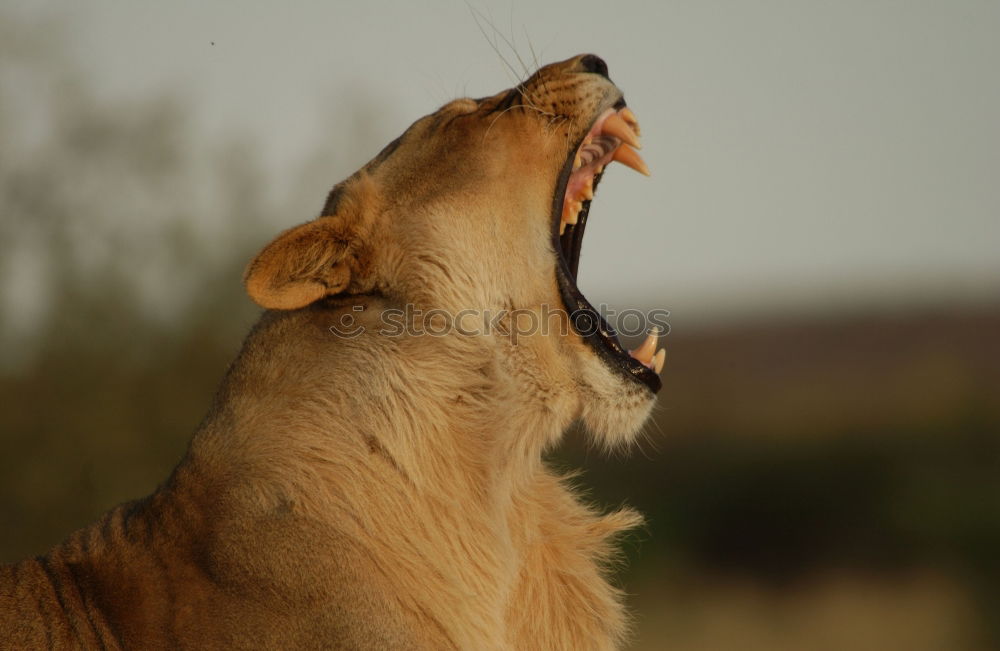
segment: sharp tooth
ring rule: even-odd
[[[577,170],[581,167],[582,163],[581,158],[579,153],[578,153],[576,154],[575,154],[573,166],[573,171]]]
[[[589,134],[584,138],[582,145],[583,146],[587,146],[593,143],[593,137]]]
[[[630,352],[631,356],[645,365],[649,365],[653,361],[659,334],[659,328],[654,326],[642,344],[636,349]]]
[[[560,235],[564,235],[566,228],[566,222],[561,220],[560,225]]]
[[[617,138],[636,149],[640,149],[641,145],[636,135],[622,117],[616,114],[612,114],[602,123],[602,133],[608,134]]]
[[[626,107],[621,110],[619,114],[632,129],[637,136],[641,135],[639,124],[635,115],[630,109]]]
[[[585,183],[582,190],[582,195],[585,199],[590,200],[594,199],[593,182],[593,178],[588,178]]]
[[[638,153],[626,145],[622,144],[614,153],[613,160],[621,163],[647,176],[651,176],[649,170],[645,163]]]
[[[573,201],[569,203],[569,212],[566,221],[570,224],[578,224],[578,215],[582,207],[582,203],[579,201]]]
[[[567,199],[564,204],[561,220],[561,228],[564,229],[566,224],[577,224],[578,220],[578,214],[582,207],[582,203],[579,201]]]
[[[658,374],[662,371],[664,365],[665,359],[665,349],[660,349],[653,358],[652,362],[653,366],[653,370]]]

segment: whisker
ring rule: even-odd
[[[501,39],[515,56],[524,70],[525,80],[531,77],[533,73],[520,55],[513,39],[513,17],[511,13],[511,38],[507,38],[496,26],[493,20],[466,0],[467,6],[481,34],[503,63],[507,70],[509,75],[516,78],[517,74],[514,66],[504,55],[501,50],[497,38]],[[540,113],[547,114],[544,110],[537,106],[525,89],[524,83],[517,79],[512,79],[513,84],[524,103]],[[528,36],[529,48],[536,66],[536,74],[541,68],[535,51]],[[539,80],[545,92],[549,92],[544,75],[539,75]],[[488,34],[483,24],[485,22],[492,31],[493,37]]]
[[[509,22],[509,27],[511,36],[510,39],[505,38],[501,35],[521,65],[524,70],[525,78],[531,77],[531,72],[520,55],[515,43],[515,37],[513,25],[513,15],[514,7],[512,2],[510,7]]]
[[[483,26],[481,20],[486,22],[496,35],[500,33],[493,24],[490,19],[477,9],[467,0],[466,1],[467,6],[481,34],[494,51],[504,65],[510,78],[512,84],[519,84],[517,72],[513,66],[502,53],[496,40],[491,38]]]
[[[559,118],[565,116],[558,116],[558,115],[546,112],[536,107],[525,104],[520,104],[511,106],[499,112],[491,122],[483,137],[483,143],[484,143],[489,134],[490,131],[496,122],[507,112],[517,108],[526,108],[534,110],[544,116],[552,118]]]
[[[539,61],[539,59],[533,47],[530,36],[528,33],[526,25],[524,27],[525,37],[530,51],[535,68],[534,68],[541,84],[546,93],[549,93],[544,76],[541,70],[542,67]]]

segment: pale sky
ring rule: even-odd
[[[644,155],[654,175],[648,179],[620,168],[607,173],[591,212],[579,285],[594,304],[650,297],[656,304],[688,315],[780,310],[844,309],[1000,294],[1000,2],[964,0],[730,2],[530,2],[472,2],[514,45],[528,67],[535,53],[543,64],[586,51],[601,55],[642,123]],[[369,151],[329,175],[329,186],[347,175],[417,118],[458,95],[482,96],[510,86],[513,78],[480,31],[465,1],[389,2],[9,2],[8,9],[66,15],[74,51],[97,92],[110,100],[178,89],[188,93],[197,123],[207,133],[247,133],[263,145],[275,185],[289,185],[286,169],[324,144],[324,132],[360,92],[386,105]],[[276,229],[307,220],[312,214],[276,215]],[[522,72],[511,49],[501,42],[502,53]],[[309,203],[321,205],[323,189]]]

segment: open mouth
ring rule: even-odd
[[[622,346],[615,331],[581,293],[576,284],[583,235],[595,189],[607,165],[617,161],[646,175],[650,172],[635,150],[639,147],[639,125],[633,113],[620,101],[600,115],[564,164],[553,202],[553,237],[558,259],[557,276],[563,302],[575,330],[609,366],[644,384],[655,393],[662,387],[658,374],[663,367],[665,350],[656,350],[658,332],[654,329],[637,349],[629,351]]]

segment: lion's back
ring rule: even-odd
[[[41,649],[72,649],[83,648],[98,640],[90,640],[86,630],[74,626],[72,597],[68,603],[64,588],[48,567],[44,558],[36,558],[13,564],[0,566],[0,649],[6,650]]]

